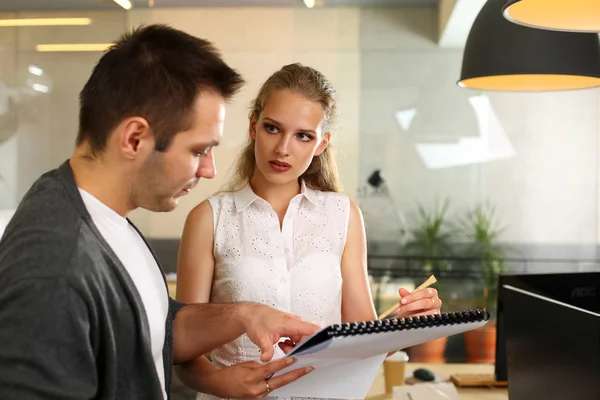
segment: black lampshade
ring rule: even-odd
[[[562,31],[583,32],[600,32],[600,0],[505,0],[506,4],[503,9],[503,16],[510,21],[521,25],[538,28]]]
[[[542,91],[593,88],[600,86],[600,41],[597,34],[565,32],[530,28],[509,22],[501,13],[506,0],[488,0],[482,8],[472,26],[465,46],[459,86],[481,90],[532,91]]]

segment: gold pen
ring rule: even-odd
[[[415,289],[412,293],[426,288],[433,284],[437,281],[434,275],[431,275],[428,279]],[[378,317],[380,320],[386,317],[393,312],[399,307],[401,303],[397,302],[387,310]]]

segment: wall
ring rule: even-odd
[[[34,180],[42,173],[62,162],[71,154],[77,130],[78,95],[100,54],[96,52],[84,53],[40,53],[35,51],[35,43],[109,43],[127,29],[145,23],[166,23],[212,41],[220,48],[226,60],[243,74],[248,84],[229,105],[223,144],[217,150],[218,176],[214,181],[203,181],[197,190],[183,200],[175,212],[167,214],[153,214],[142,210],[133,213],[132,218],[149,237],[176,238],[180,236],[185,218],[190,209],[218,189],[225,181],[229,169],[246,137],[248,106],[260,85],[269,75],[284,64],[299,61],[321,70],[334,84],[339,94],[340,130],[334,133],[334,144],[339,155],[343,183],[349,194],[356,191],[358,168],[358,128],[360,75],[359,70],[358,34],[359,9],[330,9],[314,10],[279,8],[263,9],[259,8],[227,9],[164,9],[100,12],[60,13],[61,16],[87,16],[93,18],[93,24],[86,27],[47,27],[1,28],[0,45],[4,56],[0,60],[0,80],[19,95],[19,104],[10,116],[15,117],[17,134],[11,136],[11,140],[0,145],[0,171],[14,191],[0,189],[0,207],[13,208]],[[27,71],[28,65],[37,65],[45,71],[42,77],[32,77],[49,86],[49,93],[41,93],[31,90],[31,75]],[[5,14],[0,17],[36,17],[38,13]],[[43,13],[48,17],[59,14]]]
[[[15,32],[11,30],[5,31],[0,31],[0,66],[0,210],[6,210],[15,208],[18,200],[17,190],[18,182],[18,159],[17,155],[18,141],[17,135],[18,127],[15,83],[16,79],[15,46]],[[15,15],[10,13],[0,13],[0,18],[9,18]],[[1,231],[4,224],[0,224]]]
[[[27,18],[60,16],[69,17],[92,17],[93,23],[89,26],[17,27],[0,27],[0,173],[7,178],[5,187],[0,179],[0,208],[14,208],[33,182],[42,173],[57,166],[69,157],[73,149],[78,124],[78,94],[88,78],[95,63],[100,55],[96,52],[50,53],[36,52],[35,45],[45,43],[105,43],[114,39],[115,33],[125,31],[125,12],[109,12],[37,13],[0,14],[0,18]],[[8,113],[3,113],[3,105],[11,101],[12,107]],[[40,68],[39,76],[30,72],[30,67]],[[3,144],[3,138],[9,138]]]
[[[289,8],[274,9],[250,8],[231,9],[167,9],[137,10],[129,13],[129,26],[152,23],[165,23],[200,37],[209,39],[221,50],[226,61],[241,72],[248,83],[228,107],[223,142],[216,150],[217,178],[211,181],[202,181],[194,192],[182,199],[178,208],[173,213],[161,214],[138,211],[132,217],[149,236],[163,238],[180,237],[188,211],[194,206],[215,192],[227,179],[229,170],[246,138],[249,105],[264,80],[272,73],[287,63],[301,62],[320,70],[333,82],[339,97],[340,119],[339,131],[333,133],[334,142],[340,161],[340,169],[344,186],[348,193],[355,194],[358,177],[359,151],[359,96],[360,92],[359,9],[322,9],[312,10]]]

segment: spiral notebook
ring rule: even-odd
[[[325,327],[297,345],[286,357],[296,357],[295,363],[275,374],[276,376],[297,368],[311,366],[315,369],[305,376],[290,384],[273,391],[270,395],[281,397],[307,397],[349,399],[363,399],[367,394],[387,354],[391,351],[399,350],[432,340],[453,335],[481,327],[487,323],[490,315],[488,309],[478,309],[409,318],[395,318],[371,321],[336,324]]]

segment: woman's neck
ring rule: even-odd
[[[255,194],[265,200],[277,211],[283,208],[286,209],[293,197],[300,193],[301,189],[300,184],[297,180],[291,181],[285,184],[274,184],[269,182],[256,168],[250,180],[251,187]]]

